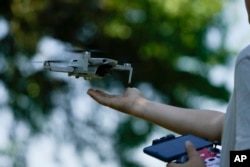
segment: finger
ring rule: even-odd
[[[90,96],[99,103],[103,104],[107,103],[104,101],[108,101],[105,99],[107,98],[107,94],[101,91],[93,90],[94,89],[89,89],[87,92],[88,95]]]
[[[167,167],[181,167],[181,164],[171,163],[169,163],[168,162]]]
[[[108,97],[112,97],[115,95],[111,95],[99,90],[89,89],[87,92],[87,94],[95,96],[99,96]]]
[[[94,91],[99,95],[103,97],[113,98],[118,96],[119,95],[114,95],[108,94],[99,90]]]
[[[111,95],[103,92],[99,90],[97,90],[89,89],[87,93],[89,95],[96,101],[101,104],[105,106],[108,106],[112,108],[113,106],[114,108],[117,102],[117,99],[118,95]]]
[[[87,91],[87,94],[91,96],[91,97],[94,96],[92,97],[101,96],[106,96],[104,92],[98,90],[90,89]]]
[[[197,151],[196,150],[195,146],[189,141],[186,141],[185,146],[189,159],[190,159],[195,156],[199,155]]]
[[[99,96],[97,92],[95,92],[97,91],[93,89],[89,89],[87,92],[87,94],[91,96],[91,97],[95,99],[96,96]]]
[[[102,99],[107,100],[111,100],[113,97],[113,99],[119,96],[117,95],[111,95],[106,93],[99,90],[97,90],[89,89],[87,93],[89,95],[93,98],[96,99],[98,99],[99,102],[99,98],[101,101]]]

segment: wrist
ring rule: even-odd
[[[146,110],[148,105],[149,105],[150,101],[149,100],[144,98],[145,97],[142,97],[138,99],[134,102],[134,108],[133,113],[131,113],[132,115],[140,118],[144,118],[145,110]]]

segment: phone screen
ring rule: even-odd
[[[154,144],[151,146],[146,147],[143,149],[144,153],[145,153],[161,160],[165,162],[170,162],[184,155],[186,155],[185,144],[186,141],[191,141],[197,150],[199,150],[206,147],[210,147],[214,144],[213,143],[205,139],[189,134],[183,136],[177,137],[171,140],[164,141],[156,144]]]

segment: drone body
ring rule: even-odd
[[[77,78],[82,77],[86,80],[89,80],[95,78],[102,78],[108,75],[111,75],[112,70],[128,70],[129,72],[129,77],[128,82],[130,83],[131,82],[133,67],[132,69],[131,64],[127,63],[120,65],[119,66],[118,61],[112,59],[106,58],[91,58],[91,53],[87,51],[85,51],[76,57],[74,56],[67,61],[55,60],[48,60],[44,61],[43,66],[43,68],[51,71],[68,73],[69,76],[74,76]]]

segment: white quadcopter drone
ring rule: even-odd
[[[129,72],[129,76],[128,83],[130,83],[131,82],[132,74],[133,69],[129,63],[124,63],[123,65],[119,65],[117,61],[112,59],[106,58],[91,58],[91,52],[87,51],[83,51],[79,56],[79,54],[76,56],[68,57],[69,60],[65,61],[66,60],[45,60],[43,63],[43,68],[51,71],[68,73],[68,76],[74,76],[77,78],[82,77],[86,80],[89,80],[95,78],[102,78],[108,75],[111,75],[112,70],[128,70]]]

